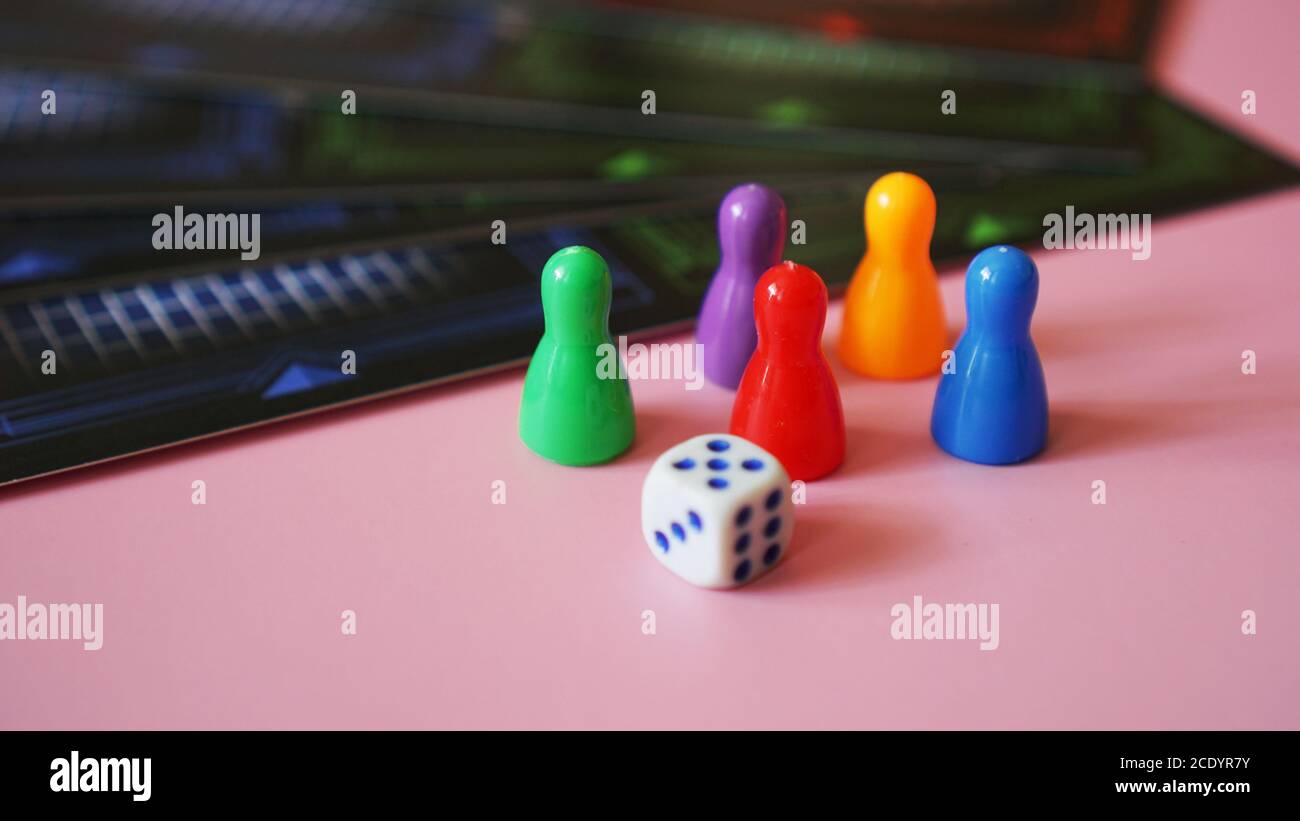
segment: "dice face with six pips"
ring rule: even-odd
[[[648,474],[642,492],[642,528],[651,552],[669,569],[692,584],[712,588],[736,587],[761,575],[776,564],[787,550],[793,531],[793,510],[789,498],[790,484],[786,470],[775,457],[742,437],[726,434],[709,434],[692,438],[669,449],[657,459]]]

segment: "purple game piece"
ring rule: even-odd
[[[767,269],[779,263],[783,254],[786,225],[786,206],[777,192],[759,184],[744,184],[729,192],[719,208],[717,224],[721,261],[706,294],[699,317],[696,338],[702,346],[704,376],[716,384],[735,390],[757,345],[754,315],[754,288]]]

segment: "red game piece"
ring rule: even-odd
[[[816,271],[787,260],[769,269],[756,284],[754,309],[758,344],[741,380],[733,409],[730,431],[762,447],[779,459],[793,480],[813,480],[826,475],[842,464],[845,451],[845,424],[838,388],[820,344],[829,301],[826,286]]]

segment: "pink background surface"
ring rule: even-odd
[[[711,592],[689,587],[655,563],[639,535],[639,486],[653,458],[679,439],[725,427],[732,395],[711,386],[689,393],[679,381],[634,383],[640,434],[630,453],[603,468],[556,468],[526,451],[513,434],[522,370],[388,400],[21,486],[0,493],[0,601],[103,602],[104,649],[86,653],[76,641],[0,641],[0,728],[862,727],[867,728],[1300,728],[1300,608],[1294,475],[1300,459],[1300,355],[1296,353],[1300,191],[1156,223],[1151,260],[1138,263],[1122,251],[1036,253],[1043,284],[1033,331],[1046,368],[1054,433],[1040,459],[1014,468],[978,467],[942,455],[927,435],[934,382],[874,383],[838,372],[849,426],[849,458],[838,474],[810,485],[789,557],[773,572],[741,591]],[[1274,18],[1294,17],[1281,4],[1197,5],[1196,13],[1261,20],[1250,48],[1217,25],[1182,25],[1178,48],[1164,50],[1159,71],[1205,93],[1204,106],[1239,120],[1239,89],[1280,87],[1276,53],[1292,53]],[[892,641],[890,607],[917,595],[929,602],[998,603],[1001,648],[982,653],[974,641]],[[1296,150],[1300,123],[1281,91],[1251,125]],[[942,279],[954,336],[963,323],[960,276]],[[340,611],[357,611],[358,635],[340,635]],[[1258,612],[1259,635],[1241,635],[1240,612]],[[207,482],[208,505],[189,503],[194,479]],[[1240,373],[1241,352],[1257,351],[1258,374]],[[1108,504],[1090,503],[1094,479],[1108,482]],[[507,504],[491,505],[491,482],[506,481]],[[643,636],[641,612],[655,610],[658,633]]]

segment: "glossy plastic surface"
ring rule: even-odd
[[[809,268],[787,261],[769,269],[760,280],[753,295],[758,341],[756,350],[742,378],[733,407],[730,432],[749,440],[777,456],[793,480],[813,480],[829,474],[842,463],[845,453],[845,425],[839,390],[820,344],[827,308],[827,288],[818,274]]]
[[[969,461],[987,464],[1006,464],[1024,461],[1045,447],[1048,429],[1048,407],[1044,375],[1039,356],[1030,335],[1030,323],[1038,296],[1039,279],[1035,263],[1019,249],[996,245],[977,254],[967,270],[965,286],[968,324],[955,349],[954,372],[942,374],[937,390],[931,424],[933,438],[946,452]]]
[[[528,448],[546,458],[564,465],[589,465],[608,461],[626,450],[635,437],[635,420],[628,381],[607,327],[613,287],[604,258],[589,248],[574,245],[556,252],[548,261],[541,277],[541,294],[546,328],[526,372],[519,413],[519,435]]]
[[[838,352],[846,367],[865,376],[883,379],[911,379],[938,373],[947,344],[946,322],[936,274],[928,252],[936,218],[936,199],[927,182],[914,175],[897,171],[883,176],[870,187],[864,206],[864,223],[868,247],[848,287]]]
[[[787,213],[785,203],[775,191],[758,184],[745,184],[731,190],[721,203],[717,218],[717,229],[721,258],[702,305],[695,338],[702,345],[703,373],[713,383],[732,389],[738,386],[757,343],[754,321],[753,298],[755,286],[764,272],[780,261],[784,248]]]

